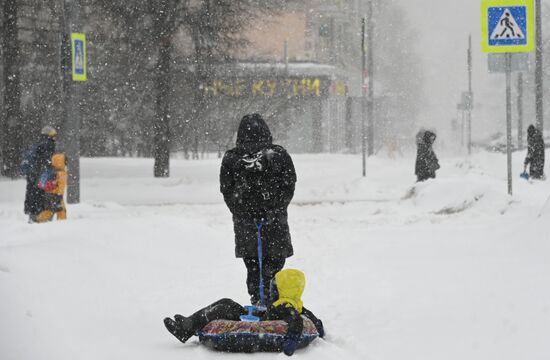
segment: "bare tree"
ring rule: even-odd
[[[190,109],[187,113],[189,126],[184,128],[192,133],[185,138],[190,140],[194,156],[198,157],[198,145],[203,137],[205,128],[202,120],[209,111],[208,102],[200,88],[208,79],[212,65],[229,61],[239,48],[247,43],[242,34],[245,27],[259,14],[278,11],[286,1],[280,0],[168,0],[134,1],[130,8],[125,0],[94,0],[102,4],[103,8],[121,18],[134,31],[135,37],[150,34],[152,43],[155,48],[153,72],[154,87],[153,154],[155,159],[154,172],[155,177],[169,177],[169,155],[172,140],[171,127],[172,112],[170,99],[173,95],[171,78],[173,77],[174,40],[178,34],[187,39],[188,49],[184,49],[185,69],[185,79],[191,90],[191,98],[188,102]],[[148,23],[147,19],[151,19],[149,27],[142,25]]]
[[[22,149],[21,129],[22,125],[20,108],[21,100],[19,62],[19,46],[17,25],[18,13],[17,0],[4,0],[4,8],[3,35],[2,39],[4,74],[4,114],[1,125],[2,131],[2,165],[0,170],[3,175],[15,178],[19,175],[19,166]]]

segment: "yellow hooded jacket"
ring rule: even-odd
[[[64,194],[67,183],[67,175],[65,161],[65,155],[61,153],[57,153],[52,156],[52,165],[56,171],[56,181],[57,185],[55,189],[50,192],[55,194],[63,196]]]
[[[273,306],[283,305],[292,307],[301,314],[303,309],[303,304],[301,297],[305,288],[305,276],[303,272],[295,269],[286,269],[279,272],[275,275],[275,282],[279,296],[278,300],[273,303]]]

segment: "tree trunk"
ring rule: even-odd
[[[323,115],[324,101],[315,99],[316,100],[311,101],[312,127],[312,153],[321,153],[323,150]]]
[[[157,63],[155,84],[156,92],[155,114],[154,125],[154,142],[153,146],[154,160],[154,177],[169,177],[170,143],[169,111],[170,79],[170,59],[171,41],[170,30],[166,23],[167,19],[165,2],[161,2],[164,6],[161,5],[154,24],[155,38],[159,40],[159,50]]]
[[[195,61],[195,67],[192,80],[193,86],[192,115],[191,123],[192,139],[192,159],[199,159],[199,149],[200,143],[205,143],[205,123],[206,119],[209,114],[209,103],[203,88],[208,82],[211,69],[212,49],[209,48],[209,34],[200,33],[205,30],[199,27],[195,27],[191,36],[194,46],[195,51],[194,55]],[[205,6],[210,7],[208,1]]]
[[[17,23],[17,0],[5,0],[4,5],[3,40],[4,80],[5,87],[4,98],[4,104],[5,110],[0,127],[2,130],[2,163],[0,168],[2,175],[8,176],[14,178],[19,176],[19,167],[22,151],[22,130],[21,111],[20,107],[21,101],[19,59],[19,47]]]

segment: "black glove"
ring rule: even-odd
[[[292,356],[297,348],[298,346],[299,339],[299,335],[291,334],[293,335],[288,335],[284,337],[283,344],[283,350],[284,354],[288,356]]]

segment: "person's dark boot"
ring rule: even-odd
[[[184,321],[187,318],[185,317],[180,314],[175,314],[174,317],[174,321],[175,319],[176,323]]]
[[[258,297],[254,295],[253,294],[250,298],[250,302],[252,306],[256,306],[256,307],[260,305],[260,301],[259,297]]]
[[[169,318],[164,318],[164,323],[167,330],[181,342],[184,343],[192,336],[196,333],[193,331],[191,319],[183,317],[184,316],[179,315],[176,320]]]

